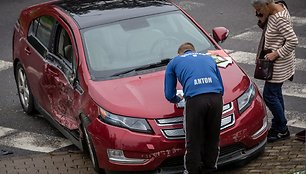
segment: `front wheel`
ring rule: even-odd
[[[20,63],[17,63],[15,71],[15,75],[17,87],[20,102],[24,111],[25,112],[30,115],[31,114],[33,114],[35,109],[34,106],[34,99],[30,89],[28,83],[27,77],[24,69]]]
[[[82,125],[81,123],[83,133],[85,148],[87,148],[87,150],[90,156],[91,161],[96,172],[100,173],[101,174],[105,174],[104,170],[102,170],[99,166],[98,160],[96,154],[92,141],[92,140],[87,130],[87,124],[88,122],[86,117],[83,117],[82,120]]]

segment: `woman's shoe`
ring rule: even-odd
[[[277,141],[286,139],[290,138],[290,133],[288,129],[284,130],[286,131],[280,132],[273,130],[272,129],[270,133],[270,129],[268,135],[267,140],[269,143]]]

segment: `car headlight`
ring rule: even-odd
[[[254,84],[251,81],[249,88],[239,97],[237,101],[238,101],[238,106],[240,114],[241,113],[245,111],[251,104],[255,96],[255,92],[256,93]]]
[[[124,128],[128,129],[132,131],[146,133],[152,133],[152,130],[146,119],[137,118],[121,116],[113,114],[101,108],[100,109],[100,114],[98,118],[102,121],[108,124]]]

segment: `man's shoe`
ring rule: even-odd
[[[267,140],[269,143],[281,140],[288,139],[290,137],[290,133],[288,129],[283,132],[280,132],[274,131],[269,134],[268,132],[268,135]]]

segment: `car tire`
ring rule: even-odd
[[[88,118],[84,116],[81,119],[82,122],[81,125],[83,133],[83,142],[84,148],[89,154],[90,159],[93,165],[93,167],[95,171],[101,174],[105,174],[105,171],[99,167],[99,163],[96,154],[96,152],[93,145],[92,140],[87,130],[87,126],[89,122]]]
[[[18,97],[19,95],[20,102],[24,111],[25,112],[29,115],[32,115],[35,111],[34,102],[34,98],[30,89],[25,71],[22,65],[18,62],[15,69],[15,77],[18,93]]]

